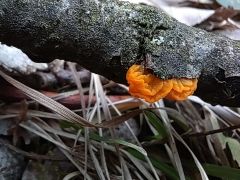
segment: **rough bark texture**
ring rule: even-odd
[[[231,40],[227,38],[213,35],[202,30],[186,26],[169,17],[166,14],[155,8],[143,5],[138,5],[112,0],[37,0],[0,0],[0,41],[9,45],[13,45],[21,49],[26,53],[34,60],[40,62],[48,62],[56,58],[74,61],[94,72],[98,73],[118,82],[126,83],[125,76],[127,68],[136,62],[142,63],[148,68],[152,70],[154,74],[163,79],[184,77],[191,78],[199,78],[199,84],[196,94],[212,103],[218,103],[233,106],[240,106],[240,42]]]

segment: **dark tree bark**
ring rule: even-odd
[[[188,78],[200,78],[196,95],[212,103],[217,103],[232,106],[240,106],[240,42],[229,39],[221,36],[217,36],[199,29],[186,26],[178,22],[159,10],[155,8],[143,5],[136,5],[124,2],[118,2],[114,0],[102,0],[98,2],[97,0],[0,0],[0,41],[9,45],[13,45],[21,49],[37,62],[49,62],[56,58],[63,59],[76,62],[94,72],[105,76],[117,82],[126,83],[125,76],[128,67],[135,63],[142,63],[148,68],[152,70],[154,74],[163,79],[187,77]]]

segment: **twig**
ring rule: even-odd
[[[209,135],[223,132],[228,131],[229,131],[240,128],[240,124],[237,124],[239,125],[231,126],[227,127],[213,130],[204,132],[196,133],[188,134],[184,134],[183,136],[184,138],[197,137],[205,136]]]

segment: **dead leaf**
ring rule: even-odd
[[[232,155],[233,161],[234,159],[237,163],[239,168],[240,166],[240,144],[238,140],[237,142],[237,140],[230,137],[227,137],[225,138],[226,146],[227,144],[229,148]]]
[[[189,26],[193,26],[202,22],[209,18],[209,17],[215,13],[215,11],[213,10],[199,9],[188,7],[177,7],[161,6],[160,8],[162,9],[168,14],[176,19],[180,22],[185,24]]]
[[[240,10],[240,0],[216,0],[219,4],[227,8],[232,8],[236,10]]]

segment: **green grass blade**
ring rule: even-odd
[[[203,167],[208,175],[211,176],[217,177],[222,179],[235,180],[239,180],[240,178],[240,169],[228,167],[226,166],[222,166],[211,164],[203,164]]]
[[[123,140],[117,139],[112,139],[114,140],[110,140],[109,143],[115,143],[123,145],[131,148],[141,153],[142,155],[147,156],[147,152],[141,147],[131,143],[127,142]]]
[[[168,165],[168,164],[161,162],[155,159],[150,157],[150,159],[152,163],[155,167],[163,172],[169,179],[174,180],[179,180],[179,177],[177,172],[173,167]],[[127,150],[130,154],[139,159],[143,161],[145,161],[145,159],[143,155],[137,151],[133,149],[128,148]]]
[[[167,139],[168,134],[165,127],[158,116],[154,113],[150,111],[144,111],[144,113],[146,116],[148,120],[151,124],[156,130],[158,133],[158,135],[154,137],[157,138],[159,139],[157,140],[162,140],[160,141]]]

